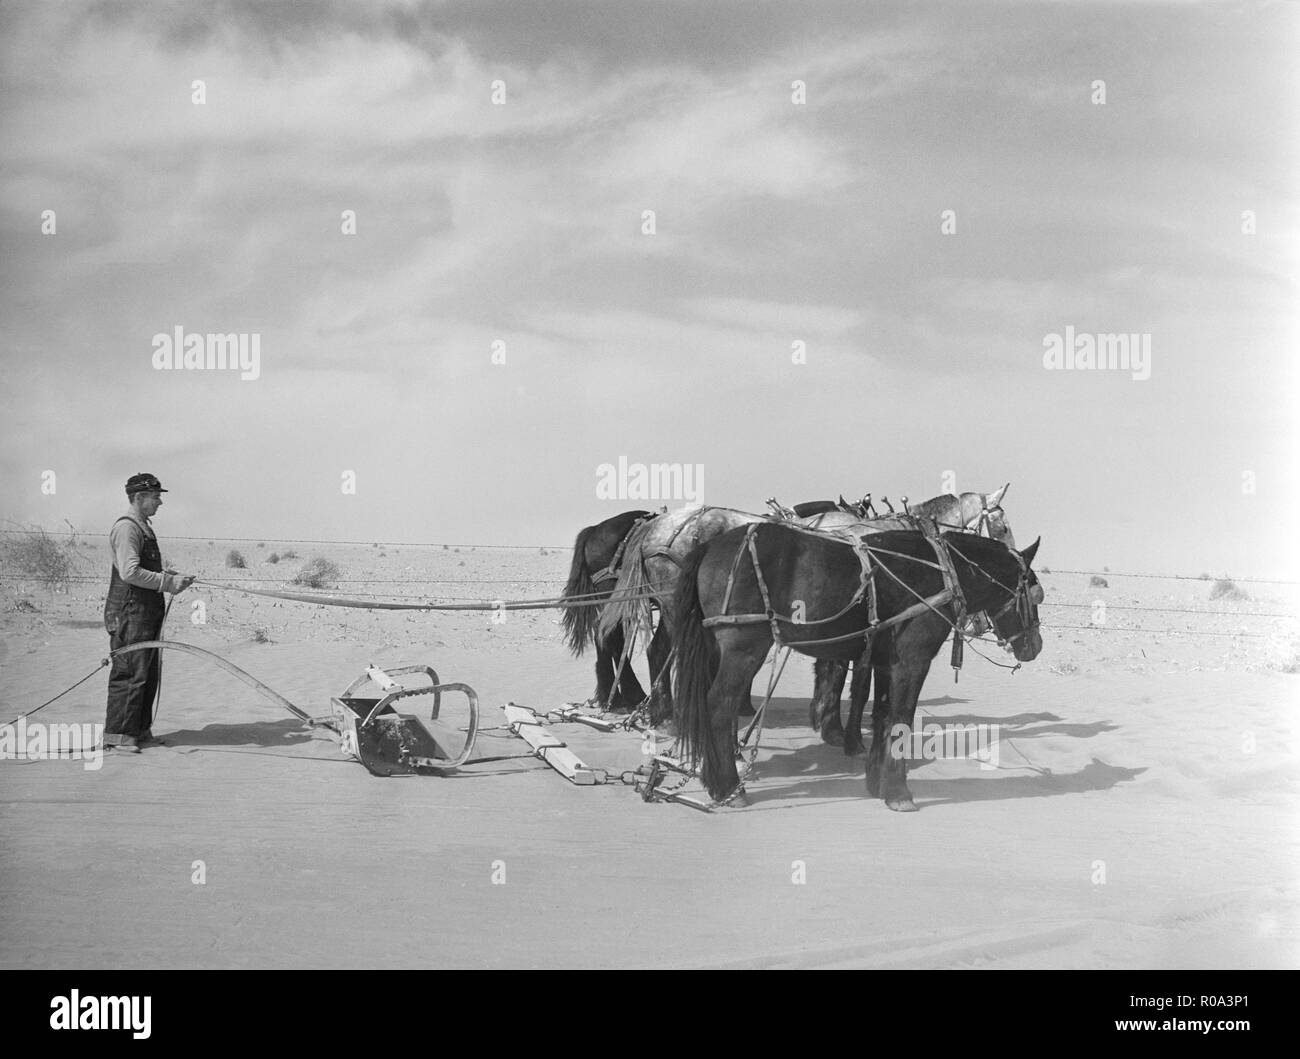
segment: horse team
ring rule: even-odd
[[[714,800],[729,800],[742,786],[735,759],[738,715],[753,712],[749,688],[774,644],[814,658],[816,681],[809,719],[824,740],[852,754],[862,750],[861,716],[874,680],[871,744],[866,763],[867,792],[898,812],[916,809],[906,783],[906,758],[888,752],[890,733],[910,728],[929,665],[951,633],[957,663],[964,634],[990,628],[1019,661],[1031,661],[1041,650],[1037,609],[1043,593],[1031,566],[1039,542],[1019,552],[1001,503],[1008,486],[993,492],[943,495],[879,518],[866,505],[826,502],[798,505],[767,516],[721,507],[625,512],[579,532],[564,597],[578,605],[566,607],[563,621],[568,647],[578,656],[589,646],[596,648],[596,703],[623,712],[647,704],[651,722],[674,721],[680,755],[694,767]],[[652,682],[648,697],[627,660],[637,640],[643,639]],[[851,662],[854,667],[848,724],[841,722],[840,697]]]

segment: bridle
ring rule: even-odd
[[[949,524],[936,521],[936,527],[967,532],[1004,543],[1009,530],[1005,512],[1000,503],[989,504],[987,495],[981,495],[981,511],[965,522],[957,524]],[[978,636],[993,628],[993,619],[1000,616],[1009,607],[1004,607],[995,614],[983,611],[970,615],[968,624],[971,628],[973,635]],[[1019,556],[1012,545],[1008,544],[1008,549]],[[1002,645],[1011,642],[999,640]]]
[[[1010,646],[1029,634],[1038,631],[1040,623],[1031,594],[1032,590],[1027,567],[1020,555],[1013,550],[1022,567],[1013,598],[997,611],[990,615],[990,623],[1000,645]],[[1017,610],[1017,616],[1023,628],[1009,637],[1005,637],[997,630],[996,621],[1014,606]]]
[[[994,539],[1001,539],[1005,534],[1007,528],[1004,508],[998,502],[989,507],[987,497],[981,497],[982,510],[964,525],[963,530]],[[995,525],[1001,528],[1001,533],[995,533]]]
[[[996,611],[984,611],[997,637],[999,645],[1008,646],[1039,628],[1040,623],[1034,609],[1035,605],[1032,595],[1034,586],[1031,582],[1031,572],[1022,555],[1015,549],[1008,546],[1008,550],[1015,558],[1019,567],[1018,581],[1014,590],[996,578],[956,548],[951,550],[983,577],[1007,591],[1012,597]],[[1004,638],[996,629],[996,621],[1014,607],[1017,611],[1017,615],[1023,628],[1012,636]]]

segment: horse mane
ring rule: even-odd
[[[921,502],[908,504],[908,513],[916,516],[934,518],[950,514],[954,507],[960,507],[961,498],[953,494],[943,494]]]
[[[647,641],[652,628],[651,589],[644,565],[642,547],[646,537],[657,528],[655,520],[650,519],[633,529],[626,539],[622,567],[609,600],[601,610],[596,636],[600,642],[605,642],[620,625],[626,637],[638,632],[645,633]]]

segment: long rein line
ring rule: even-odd
[[[416,603],[388,602],[260,589],[225,584],[197,578],[194,584],[221,591],[229,591],[320,605],[377,610],[457,611],[482,611],[560,609],[593,606],[603,606],[611,602],[613,589],[583,594],[535,599],[447,603]],[[648,586],[645,591],[618,597],[613,602],[642,600],[655,598],[655,586]]]

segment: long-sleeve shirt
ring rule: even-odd
[[[179,581],[177,575],[145,570],[138,565],[142,543],[147,539],[157,539],[148,520],[132,509],[125,513],[124,519],[116,522],[110,531],[110,544],[119,576],[127,583],[146,590],[175,592]]]

